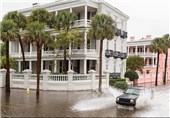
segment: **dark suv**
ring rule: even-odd
[[[132,88],[128,88],[124,93],[124,94],[121,95],[116,98],[116,103],[120,105],[132,106],[135,107],[136,103],[136,102],[138,98],[141,94],[145,94],[146,92],[150,93],[152,99],[153,95],[153,90],[151,88],[139,87],[130,87]]]

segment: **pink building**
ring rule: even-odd
[[[143,39],[136,40],[135,37],[130,37],[130,39],[127,43],[127,52],[128,56],[134,55],[138,55],[144,58],[145,64],[146,64],[143,70],[143,72],[139,72],[138,71],[139,75],[138,83],[142,83],[149,84],[147,83],[154,84],[155,80],[157,61],[157,54],[155,53],[151,53],[150,49],[150,45],[153,39],[152,39],[151,35],[146,35],[146,38],[141,38]],[[163,80],[164,66],[165,58],[165,54],[160,54],[159,57],[159,63],[158,80],[159,84],[162,84]],[[170,50],[169,48],[168,54],[169,54],[168,58],[167,75],[166,79],[168,80],[168,83],[170,83]]]

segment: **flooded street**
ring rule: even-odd
[[[39,98],[36,98],[36,95],[35,90],[31,90],[31,94],[30,95],[26,95],[26,90],[18,89],[11,89],[11,95],[6,95],[4,89],[0,89],[1,94],[1,117],[11,117],[9,116],[18,117],[54,117],[56,116],[61,117],[117,117],[115,116],[123,117],[128,116],[135,117],[139,116],[143,117],[150,116],[156,116],[161,117],[166,116],[166,117],[170,116],[170,112],[169,114],[170,108],[170,86],[158,86],[160,87],[155,87],[153,88],[154,92],[154,99],[148,101],[144,101],[144,98],[140,99],[137,103],[136,109],[134,110],[122,109],[118,109],[116,103],[115,104],[115,99],[118,95],[122,94],[122,91],[118,91],[114,89],[105,90],[103,94],[101,95],[100,96],[97,92],[91,91],[85,91],[67,92],[45,91],[41,91],[40,94]]]

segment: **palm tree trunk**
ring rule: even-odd
[[[160,54],[158,50],[157,57],[157,65],[156,72],[155,85],[156,87],[158,84],[158,74],[159,62],[159,54]]]
[[[39,87],[40,77],[41,63],[41,59],[40,61],[41,57],[41,49],[39,44],[37,44],[37,69],[36,67],[37,71],[37,86],[36,95],[39,96]]]
[[[167,68],[167,64],[168,60],[167,62],[168,58],[168,53],[166,53],[165,63],[164,70],[165,70],[164,73],[163,83],[165,86],[166,82],[166,78]]]
[[[26,69],[25,66],[26,66],[25,57],[23,45],[21,38],[21,37],[18,33],[19,44],[20,42],[22,56],[23,60],[23,68],[21,69],[25,70]]]
[[[6,41],[6,67],[7,71],[6,76],[6,92],[9,93],[10,93],[10,67],[9,54],[9,41]]]
[[[101,39],[100,42],[100,50],[99,63],[99,92],[102,92],[102,60],[103,46],[103,39]]]
[[[66,49],[64,49],[64,73],[67,74],[67,66],[66,53]]]

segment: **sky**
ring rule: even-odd
[[[157,37],[161,37],[163,35],[167,33],[170,33],[170,29],[169,31],[170,25],[170,1],[168,0],[104,0],[120,10],[129,16],[130,18],[128,21],[128,37],[135,36],[136,40],[147,37],[145,36],[148,35],[152,35],[153,38]],[[41,4],[44,4],[49,2],[53,2],[56,0],[0,0],[0,21],[1,21],[3,16],[8,12],[10,11],[17,10],[24,8],[31,7],[32,5],[32,3],[36,3],[37,2]]]

